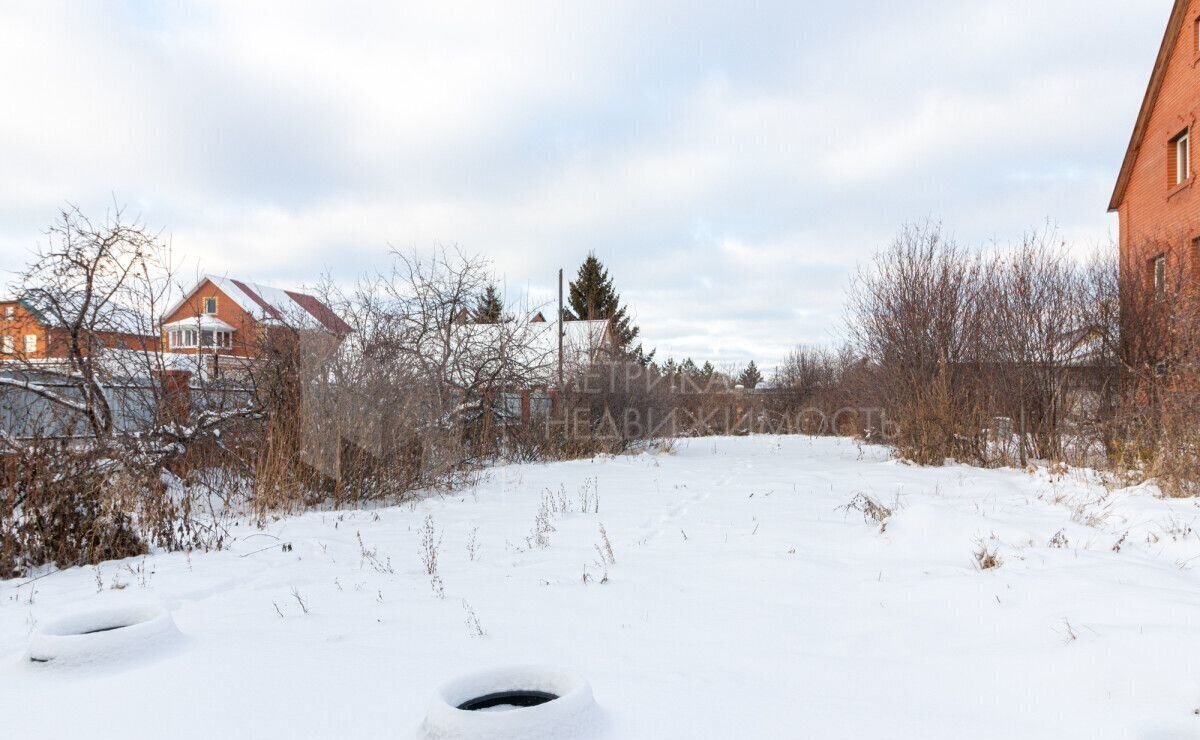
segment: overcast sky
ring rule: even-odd
[[[510,297],[551,298],[557,267],[572,273],[590,250],[604,260],[651,346],[664,355],[773,366],[796,342],[835,342],[841,332],[844,289],[854,269],[906,222],[936,218],[967,244],[1009,240],[1050,220],[1082,252],[1110,243],[1116,225],[1105,209],[1172,3],[1168,0],[855,0],[500,2],[260,2],[255,0],[74,2],[0,0],[0,271],[19,270],[60,206],[69,201],[99,215],[115,201],[168,235],[187,272],[216,272],[286,287],[313,283],[326,271],[342,281],[386,266],[389,245],[423,250],[451,244],[490,258]]]

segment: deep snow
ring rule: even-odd
[[[686,440],[674,452],[495,470],[473,490],[372,511],[312,513],[275,522],[263,534],[244,526],[231,552],[162,555],[99,566],[75,568],[20,587],[21,581],[0,582],[0,737],[104,737],[413,738],[440,685],[481,671],[529,664],[554,666],[587,679],[605,718],[606,738],[655,738],[1173,739],[1200,738],[1200,633],[1200,541],[1197,502],[1158,500],[1150,489],[1105,490],[1086,474],[912,467],[890,460],[886,450],[834,439],[757,437]],[[34,629],[87,611],[150,603],[168,608],[182,637],[99,655],[91,664],[29,663],[27,656]],[[441,540],[438,563],[445,598],[436,595],[420,557],[421,528],[429,514]],[[883,530],[842,507],[859,491],[897,509]],[[540,548],[535,522],[547,488],[571,510],[552,514]],[[972,556],[982,543],[997,548],[1002,566],[981,572]],[[599,513],[580,513],[581,498],[598,489]],[[615,564],[602,568],[602,524],[611,542]]]

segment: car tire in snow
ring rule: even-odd
[[[505,669],[471,675],[449,683],[437,691],[417,737],[423,740],[542,740],[574,740],[599,737],[603,717],[594,700],[590,685],[579,677],[558,670],[526,667]]]
[[[40,627],[31,635],[28,659],[33,663],[42,663],[75,665],[120,659],[151,653],[175,641],[181,636],[169,612],[160,607],[143,605],[110,608],[80,613],[58,619]]]

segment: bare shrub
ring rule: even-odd
[[[76,454],[60,445],[50,444],[43,446],[25,447],[19,456],[0,468],[0,481],[4,494],[0,502],[0,577],[17,577],[41,565],[54,564],[61,568],[135,556],[147,552],[145,532],[133,514],[141,497],[137,481],[120,474],[93,456]]]
[[[598,514],[600,503],[598,477],[592,477],[584,480],[579,489],[579,507],[581,513],[589,513]]]
[[[483,627],[474,610],[464,598],[461,602],[466,616],[465,621],[469,634],[473,637],[482,637],[486,636],[486,632]]]
[[[473,527],[469,536],[467,544],[467,552],[471,561],[475,561],[479,553],[478,532],[478,527]]]
[[[532,533],[526,538],[527,546],[531,549],[544,549],[550,545],[549,534],[556,531],[553,525],[553,512],[551,508],[550,501],[547,497],[543,497],[538,511],[536,515]]]
[[[614,551],[606,530],[603,524],[599,524],[599,531],[601,539],[600,544],[594,545],[602,564],[615,565],[616,563]]]
[[[1065,530],[1060,529],[1055,534],[1048,542],[1048,547],[1052,548],[1061,549],[1068,547],[1069,544],[1068,539],[1065,534]]]
[[[937,224],[904,228],[889,247],[877,255],[870,270],[861,270],[850,288],[850,328],[858,350],[871,362],[876,383],[898,428],[894,442],[902,456],[921,464],[941,465],[948,457],[977,461],[986,457],[986,390],[978,381],[983,369],[981,335],[984,316],[979,296],[983,283],[984,265],[952,241],[945,238]]]
[[[856,493],[849,502],[840,508],[845,511],[856,511],[861,512],[866,523],[872,523],[880,526],[882,532],[886,527],[887,522],[893,514],[893,510],[885,506],[872,497],[862,493]]]
[[[974,560],[977,568],[982,571],[997,568],[1001,566],[1003,562],[998,552],[999,545],[995,543],[990,545],[982,539],[977,542],[978,549],[973,554]]]
[[[423,567],[428,576],[433,577],[438,575],[438,559],[442,536],[437,532],[432,515],[427,515],[420,531],[420,546],[419,553]]]

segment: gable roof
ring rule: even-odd
[[[1124,198],[1138,153],[1161,89],[1171,55],[1181,32],[1189,0],[1175,0],[1175,4],[1158,54],[1150,80],[1118,178],[1108,209],[1111,212],[1118,210]]]
[[[314,296],[296,291],[284,290],[227,277],[205,275],[176,302],[164,315],[170,316],[189,300],[206,280],[212,283],[223,293],[258,321],[287,324],[301,328],[322,329],[341,335],[351,333],[351,328],[333,310]]]
[[[12,301],[23,306],[37,324],[48,329],[63,329],[67,327],[66,316],[76,317],[84,307],[85,297],[82,292],[75,291],[53,295],[43,290],[33,290]],[[94,302],[88,306],[88,315],[85,320],[95,331],[144,337],[156,337],[156,332],[149,317],[111,300],[107,300],[100,307]]]

